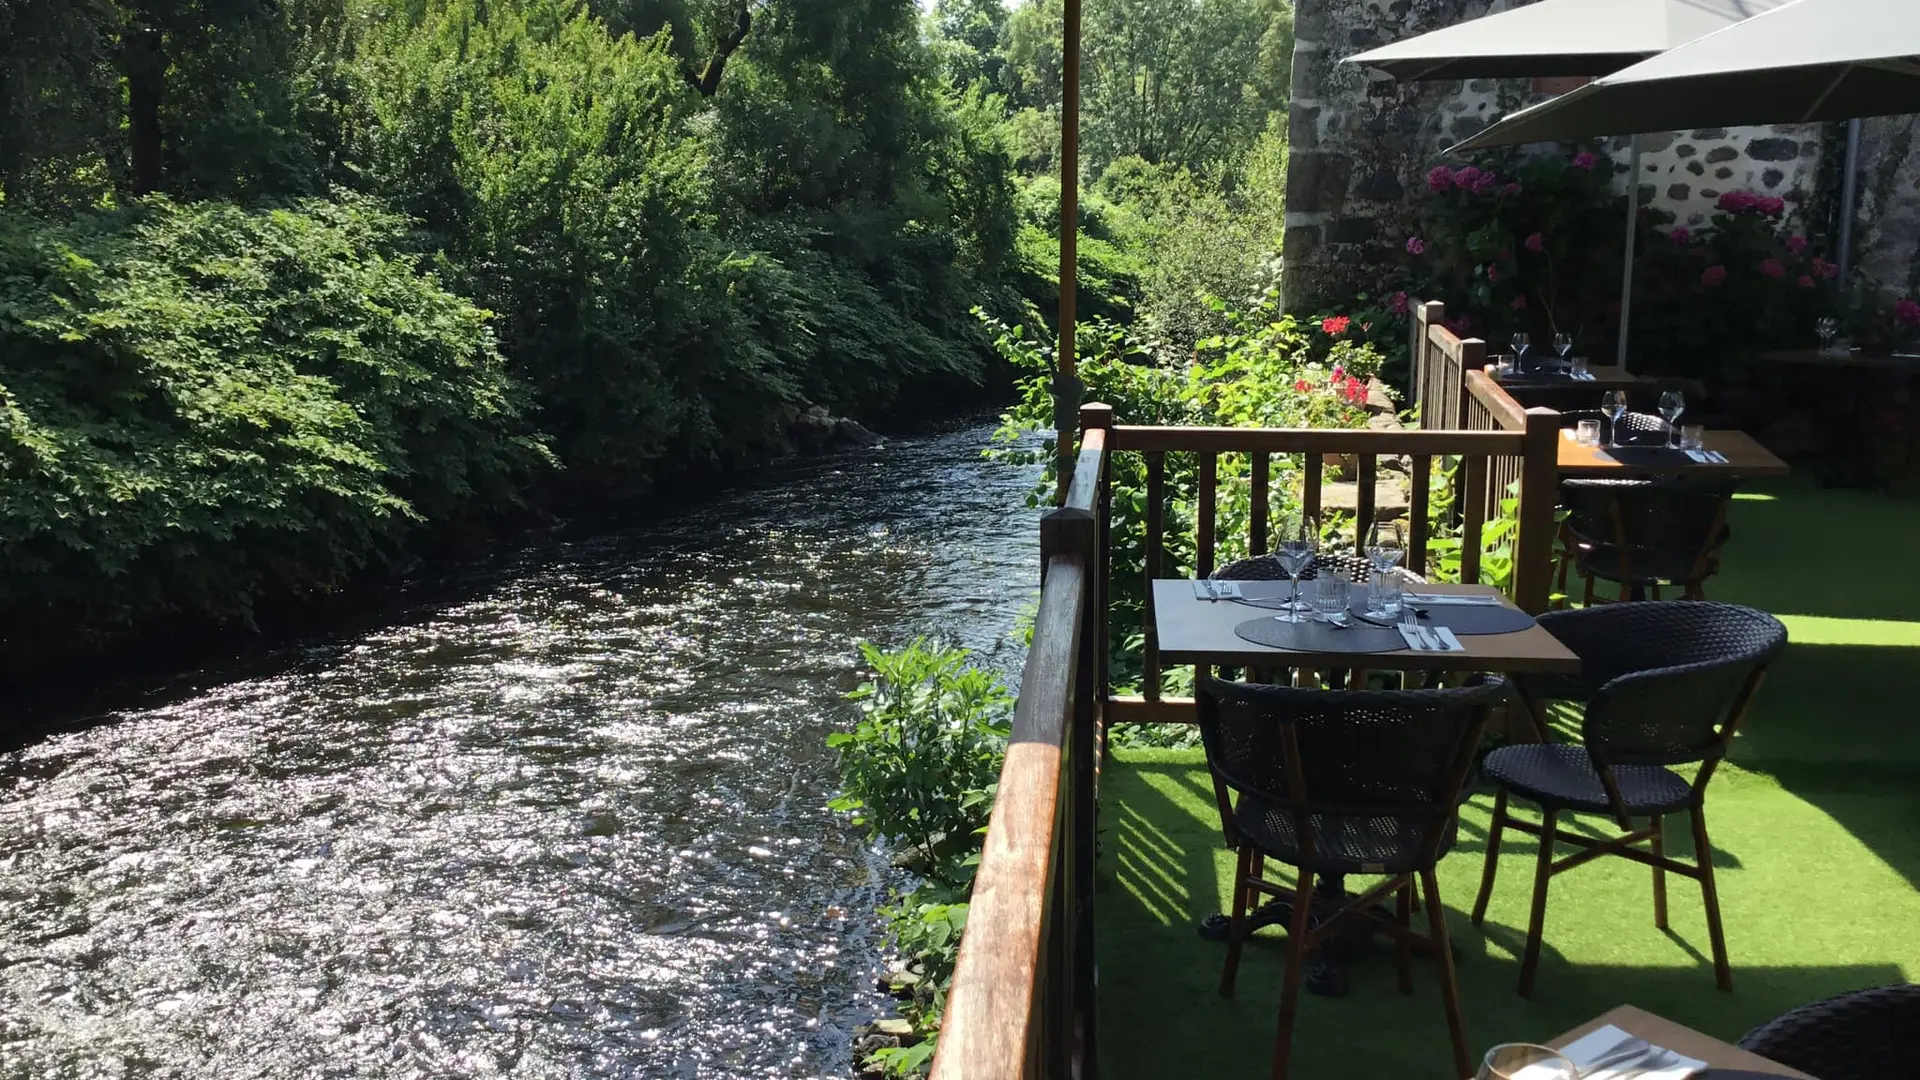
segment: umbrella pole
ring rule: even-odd
[[[1055,410],[1057,487],[1055,505],[1064,505],[1076,462],[1076,439],[1081,393],[1076,354],[1078,174],[1080,125],[1081,0],[1065,0],[1063,7],[1063,78],[1060,186],[1059,341],[1053,391]]]
[[[1632,292],[1637,243],[1637,230],[1639,206],[1638,194],[1642,152],[1640,136],[1636,134],[1630,138],[1630,172],[1628,186],[1622,293],[1620,304],[1620,319],[1618,331],[1617,365],[1624,373],[1627,369],[1628,346],[1632,303]]]
[[[1862,137],[1862,122],[1858,117],[1848,121],[1841,200],[1837,260],[1840,280],[1843,290],[1849,286],[1853,257],[1853,238],[1857,209],[1860,144]]]

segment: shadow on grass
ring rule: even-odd
[[[1848,963],[1840,953],[1815,947],[1787,949],[1787,955],[1835,956],[1834,963],[1769,963],[1787,943],[1769,938],[1796,924],[1796,911],[1762,919],[1771,896],[1755,896],[1773,879],[1806,880],[1777,859],[1736,859],[1721,887],[1747,906],[1728,910],[1736,992],[1715,991],[1696,887],[1685,879],[1669,878],[1674,930],[1664,934],[1652,926],[1649,886],[1640,867],[1601,871],[1584,868],[1554,881],[1536,995],[1529,1001],[1515,994],[1532,860],[1533,838],[1517,836],[1506,850],[1487,923],[1476,929],[1465,919],[1479,876],[1486,799],[1471,807],[1464,842],[1441,866],[1443,898],[1454,940],[1470,1041],[1476,1049],[1498,1042],[1547,1040],[1617,1005],[1632,1003],[1727,1040],[1797,1004],[1848,989],[1903,980],[1898,960]],[[1139,1078],[1266,1075],[1283,970],[1284,930],[1268,929],[1249,943],[1233,1000],[1216,991],[1225,950],[1197,936],[1196,921],[1221,908],[1233,858],[1223,847],[1203,763],[1191,753],[1182,759],[1122,761],[1104,775],[1103,816],[1109,827],[1098,876],[1101,1060],[1119,1075]],[[1295,1038],[1295,1077],[1445,1077],[1450,1053],[1433,964],[1419,963],[1412,996],[1396,993],[1392,947],[1377,940],[1362,948],[1349,970],[1354,993],[1343,999],[1304,998]],[[1751,780],[1741,799],[1789,800],[1770,785]],[[1803,894],[1795,900],[1814,919],[1822,902]],[[1675,829],[1674,854],[1691,854],[1681,830]]]

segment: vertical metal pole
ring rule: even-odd
[[[1064,0],[1062,127],[1060,167],[1061,206],[1059,284],[1059,342],[1054,385],[1057,449],[1057,480],[1056,505],[1063,505],[1071,479],[1075,457],[1073,436],[1077,429],[1081,393],[1076,359],[1077,245],[1080,119],[1081,27],[1081,0]]]
[[[1633,294],[1633,283],[1637,243],[1639,202],[1638,193],[1640,182],[1642,148],[1640,136],[1636,134],[1631,139],[1623,276],[1616,362],[1623,372],[1627,369],[1628,348]]]
[[[1853,236],[1857,211],[1859,160],[1862,137],[1862,119],[1856,118],[1848,121],[1842,185],[1837,257],[1839,280],[1843,290],[1849,288],[1853,258]]]

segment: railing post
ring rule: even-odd
[[[1439,393],[1440,384],[1433,369],[1430,332],[1432,326],[1444,321],[1444,304],[1436,301],[1415,304],[1413,311],[1411,344],[1415,401],[1419,411],[1419,427],[1424,428],[1439,428],[1446,425],[1436,419],[1436,410],[1446,410],[1445,397]]]
[[[1533,615],[1546,611],[1551,595],[1553,544],[1557,527],[1555,519],[1558,498],[1560,417],[1555,410],[1536,407],[1527,410],[1520,481],[1518,534],[1514,546],[1513,599],[1517,606]]]
[[[1111,490],[1113,406],[1102,403],[1091,403],[1082,407],[1080,415],[1083,443],[1087,432],[1098,429],[1106,433],[1106,453],[1102,463],[1094,513],[1096,518],[1095,563],[1089,565],[1089,576],[1094,584],[1094,595],[1091,609],[1096,623],[1097,672],[1092,687],[1099,708],[1095,723],[1104,724],[1105,703],[1110,694],[1109,614],[1111,529],[1112,513]]]
[[[1104,611],[1096,602],[1100,592],[1100,522],[1096,511],[1070,506],[1047,513],[1041,521],[1041,545],[1044,562],[1062,556],[1076,559],[1082,568],[1083,612],[1074,664],[1073,689],[1061,778],[1060,827],[1057,831],[1047,954],[1050,960],[1041,997],[1049,1004],[1043,1028],[1051,1045],[1041,1047],[1039,1056],[1056,1077],[1089,1079],[1094,1076],[1095,1024],[1093,911],[1096,757],[1095,727],[1102,696],[1097,691],[1100,668],[1101,634],[1093,632],[1104,620]]]

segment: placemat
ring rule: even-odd
[[[1693,463],[1684,450],[1653,446],[1627,446],[1602,450],[1620,464],[1631,466],[1637,465],[1649,466]]]
[[[1422,621],[1431,625],[1445,626],[1457,635],[1496,635],[1523,631],[1535,625],[1535,619],[1523,611],[1503,605],[1423,605],[1415,600],[1413,607],[1423,612]],[[1365,614],[1365,602],[1362,598],[1353,605],[1352,611]]]
[[[1344,630],[1319,621],[1293,623],[1269,616],[1247,621],[1235,627],[1236,635],[1255,644],[1294,651],[1329,653],[1380,653],[1406,649],[1398,630],[1374,627],[1356,621]]]

